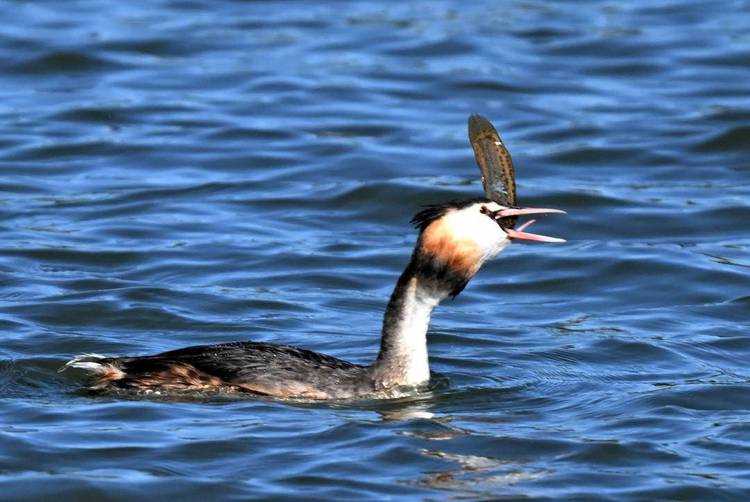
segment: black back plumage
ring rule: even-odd
[[[152,356],[117,359],[119,367],[129,373],[154,372],[175,363],[189,364],[199,370],[219,377],[229,382],[240,383],[249,377],[257,378],[257,373],[274,374],[274,369],[299,371],[301,365],[305,365],[311,370],[331,369],[336,370],[351,370],[361,367],[331,356],[292,346],[257,342],[234,342],[225,344],[194,346],[166,352]]]

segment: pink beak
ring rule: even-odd
[[[510,239],[534,241],[540,242],[557,243],[566,242],[563,239],[525,232],[523,231],[537,220],[530,220],[522,225],[516,230],[508,228],[503,229]],[[496,219],[506,217],[534,214],[548,214],[553,213],[566,214],[566,212],[561,210],[548,208],[509,208],[498,211],[495,215]]]

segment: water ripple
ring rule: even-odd
[[[0,234],[0,407],[0,484],[6,497],[45,500],[162,498],[209,499],[621,499],[743,500],[747,489],[748,356],[748,195],[748,7],[741,2],[721,1],[710,9],[698,2],[590,2],[572,10],[566,3],[532,2],[459,4],[451,0],[406,4],[366,2],[343,4],[202,2],[161,0],[142,5],[110,4],[105,14],[87,2],[3,4],[0,32]],[[196,344],[248,339],[295,344],[368,364],[376,355],[382,310],[415,240],[408,220],[422,205],[482,193],[464,125],[472,111],[491,117],[514,155],[521,205],[566,208],[568,216],[539,219],[538,230],[567,238],[563,246],[514,245],[482,271],[461,296],[437,310],[429,337],[435,383],[427,393],[389,402],[310,404],[208,396],[177,399],[93,395],[81,389],[85,375],[56,369],[75,353],[144,354]]]

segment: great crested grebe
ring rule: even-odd
[[[159,393],[195,391],[242,392],[271,397],[318,400],[397,396],[405,388],[426,384],[430,377],[426,335],[433,309],[445,298],[458,295],[486,261],[499,253],[513,240],[565,242],[561,239],[524,232],[534,219],[514,230],[516,218],[521,215],[564,212],[554,209],[516,207],[516,190],[512,160],[492,124],[479,114],[468,118],[469,138],[481,172],[485,196],[430,206],[418,213],[411,221],[420,232],[410,261],[399,278],[386,308],[382,329],[380,351],[374,363],[368,366],[357,365],[326,355],[295,347],[268,343],[240,342],[190,347],[154,355],[130,357],[110,357],[93,354],[80,355],[65,364],[59,371],[72,367],[91,371],[96,377],[90,388],[102,390],[131,390]]]

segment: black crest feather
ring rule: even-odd
[[[411,219],[411,223],[422,232],[433,222],[441,218],[449,211],[453,209],[459,210],[476,203],[484,202],[489,203],[493,201],[484,197],[475,197],[470,199],[452,200],[437,204],[427,205]]]

